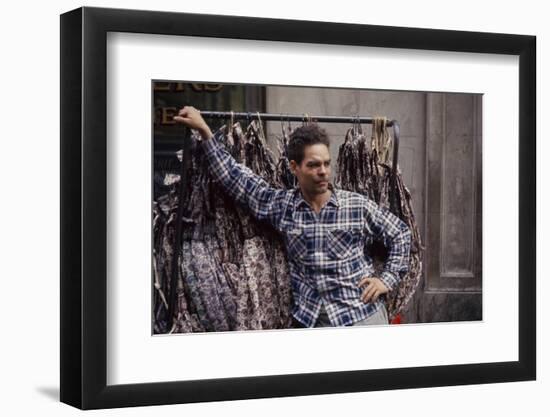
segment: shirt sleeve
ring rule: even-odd
[[[213,136],[210,140],[202,140],[202,147],[209,165],[209,171],[211,175],[234,201],[246,207],[256,219],[270,222],[276,229],[283,213],[285,190],[271,187],[268,183],[245,166],[238,163]]]
[[[380,239],[384,244],[388,250],[388,257],[384,264],[384,268],[379,278],[386,286],[390,291],[395,289],[401,279],[409,271],[409,261],[411,242],[411,231],[407,224],[385,208],[381,208],[371,200],[367,200],[366,215],[366,228],[376,239]]]

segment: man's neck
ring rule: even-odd
[[[324,206],[329,200],[331,196],[332,192],[329,188],[325,193],[321,194],[317,194],[309,195],[305,193],[301,189],[302,196],[304,199],[316,213],[319,213]]]

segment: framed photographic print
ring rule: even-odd
[[[532,380],[536,377],[535,256],[535,38],[530,36],[243,17],[93,8],[84,7],[61,15],[61,401],[83,409],[181,403]]]

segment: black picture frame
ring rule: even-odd
[[[61,15],[60,57],[61,61],[61,294],[61,340],[60,363],[61,402],[83,409],[106,408],[337,393],[534,380],[536,376],[536,46],[535,36],[364,25],[245,17],[95,8],[83,7]],[[519,57],[519,272],[519,361],[506,362],[247,377],[118,385],[106,385],[107,343],[106,224],[107,154],[106,131],[107,122],[106,43],[107,32],[120,32],[296,42],[515,55]]]

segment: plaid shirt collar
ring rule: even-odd
[[[298,209],[311,206],[309,204],[304,198],[298,185],[294,190],[295,194],[294,197],[294,201],[296,209]],[[329,199],[325,205],[331,205],[335,207],[339,207],[339,204],[337,194],[337,190],[333,187],[332,183],[329,182],[328,188],[331,190],[331,195]]]

